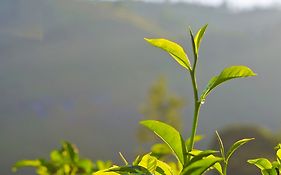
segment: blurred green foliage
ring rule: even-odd
[[[78,150],[76,146],[66,141],[62,141],[62,146],[60,149],[51,151],[50,156],[50,160],[41,159],[29,160],[24,160],[18,161],[13,167],[12,169],[15,173],[19,168],[26,167],[33,167],[36,169],[36,173],[39,175],[78,175],[76,174],[83,175],[88,175],[93,173],[93,172],[108,168],[113,164],[109,161],[103,161],[99,160],[95,162],[93,162],[89,159],[80,158]]]
[[[160,77],[150,88],[148,92],[147,100],[140,106],[140,112],[145,120],[151,119],[156,120],[163,121],[169,124],[179,130],[181,130],[183,126],[182,125],[182,116],[183,116],[182,112],[186,103],[185,99],[169,91],[166,79],[164,77]],[[137,131],[137,136],[138,140],[142,143],[153,142],[155,141],[155,137],[150,131],[143,127],[139,127]]]

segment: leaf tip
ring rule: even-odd
[[[144,38],[145,41],[150,42],[151,39],[148,38]]]

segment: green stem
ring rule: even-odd
[[[223,168],[223,175],[227,175],[227,170],[228,162],[225,162]]]
[[[201,105],[201,102],[199,101],[197,85],[196,80],[195,69],[193,69],[190,73],[192,81],[194,96],[194,115],[193,120],[192,131],[190,139],[190,144],[188,150],[188,152],[192,151],[194,146],[194,139],[195,137],[198,124],[199,113]]]
[[[198,58],[198,54],[196,51],[196,46],[194,40],[193,33],[192,35],[192,31],[190,28],[190,33],[193,49],[194,61],[193,66],[191,71],[190,69],[190,74],[192,81],[193,90],[194,96],[194,113],[192,129],[190,140],[190,144],[188,148],[188,152],[192,151],[194,146],[194,140],[196,133],[196,132],[198,125],[199,112],[200,112],[201,101],[199,100],[197,84],[196,79],[196,70]],[[188,158],[190,161],[191,156],[189,156]]]

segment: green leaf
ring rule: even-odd
[[[138,165],[143,167],[147,169],[151,173],[155,175],[173,175],[172,169],[169,165],[164,162],[161,161],[154,157],[149,154],[145,155],[144,155],[141,161]]]
[[[247,162],[256,166],[260,169],[263,170],[267,169],[271,169],[272,168],[272,164],[271,163],[268,159],[263,158],[260,158],[256,159],[248,160]]]
[[[111,168],[107,170],[103,171],[105,172],[109,172],[122,173],[120,174],[127,173],[132,173],[142,175],[140,174],[152,175],[147,169],[141,166],[125,166],[121,167],[117,167]]]
[[[193,33],[191,27],[189,27],[189,32],[191,39],[192,47],[195,60],[194,61],[194,65],[197,61],[198,55],[196,46]]]
[[[145,121],[141,121],[140,123],[152,131],[162,139],[171,149],[175,154],[177,158],[183,166],[186,162],[186,149],[185,144],[180,134],[176,129],[169,125],[159,121],[151,120],[147,120]]]
[[[63,162],[63,156],[62,156],[60,151],[56,150],[53,150],[50,154],[50,158],[52,162],[62,164]]]
[[[274,169],[264,169],[262,170],[261,171],[262,175],[280,175],[276,172],[278,171]]]
[[[277,159],[279,162],[280,164],[281,162],[281,149],[278,149],[276,153],[277,157]]]
[[[154,174],[156,170],[157,166],[157,158],[154,157],[149,155],[145,155],[142,159],[140,163],[139,162],[139,166],[145,167],[148,171]]]
[[[94,173],[91,175],[123,175],[120,173],[114,172],[110,172],[110,169],[106,170],[101,170]]]
[[[215,169],[221,174],[219,175],[224,175],[223,172],[222,167],[220,163],[216,163],[213,165],[214,169]]]
[[[164,39],[152,39],[144,38],[146,41],[154,46],[162,49],[169,53],[179,64],[189,70],[191,70],[190,62],[187,56],[187,55],[182,47],[178,44],[174,42]]]
[[[85,173],[91,173],[93,169],[93,162],[91,160],[87,159],[82,159],[82,160],[80,159],[76,164],[79,168],[83,169]]]
[[[278,161],[280,165],[281,163],[281,144],[279,144],[275,147],[276,151],[277,161]]]
[[[62,152],[63,152],[62,155],[67,159],[69,160],[67,161],[76,162],[79,160],[78,149],[72,144],[66,141],[63,141],[62,144],[62,149],[63,147]]]
[[[246,143],[254,139],[255,138],[250,138],[246,139],[242,139],[234,143],[229,150],[226,155],[225,161],[228,162],[229,159],[237,149]]]
[[[38,167],[42,165],[42,162],[39,160],[22,160],[17,162],[16,162],[12,169],[14,172],[18,170],[18,168],[27,167]]]
[[[217,152],[219,151],[211,150],[207,150],[201,151],[197,150],[196,152],[195,150],[195,155],[193,151],[187,154],[189,154],[193,156],[189,163],[187,164],[191,164],[199,160],[209,156],[213,154],[219,153]]]
[[[232,66],[224,69],[219,75],[212,78],[211,79],[203,92],[201,96],[201,100],[204,101],[207,96],[214,88],[227,81],[232,79],[239,78],[243,78],[257,75],[248,67],[241,65],[237,65],[239,66]]]
[[[207,157],[199,160],[191,164],[184,168],[181,174],[184,175],[200,175],[207,171],[210,168],[216,163],[223,160],[222,158],[213,156],[209,156]]]
[[[196,50],[196,54],[198,55],[199,50],[202,39],[208,26],[208,24],[204,26],[200,29],[199,30],[196,35],[194,39],[195,46]]]
[[[142,158],[139,154],[135,159],[132,164],[133,166],[138,165]]]

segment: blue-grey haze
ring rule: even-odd
[[[138,111],[139,104],[145,102],[148,88],[160,75],[166,75],[171,91],[191,101],[192,91],[188,74],[166,54],[148,45],[142,38],[147,37],[164,37],[178,42],[191,49],[187,31],[188,24],[195,29],[209,22],[209,27],[201,49],[198,72],[199,86],[201,90],[210,78],[226,66],[234,64],[243,64],[252,68],[259,76],[245,80],[235,80],[216,89],[215,93],[210,95],[202,109],[198,132],[212,136],[215,131],[231,124],[249,124],[260,125],[275,131],[280,131],[279,127],[281,122],[280,93],[281,37],[280,33],[281,21],[281,11],[270,9],[236,13],[231,13],[224,7],[215,8],[186,4],[149,4],[141,2],[103,2],[89,3],[84,1],[66,0],[1,0],[0,5],[0,130],[0,174],[10,174],[10,167],[17,160],[26,158],[47,157],[49,151],[58,147],[61,140],[67,140],[77,144],[83,155],[95,159],[110,159],[119,160],[118,155],[119,150],[131,160],[137,149],[136,128],[142,117]],[[191,130],[192,105],[189,103],[185,113],[186,134]],[[188,52],[190,59],[192,54]]]

